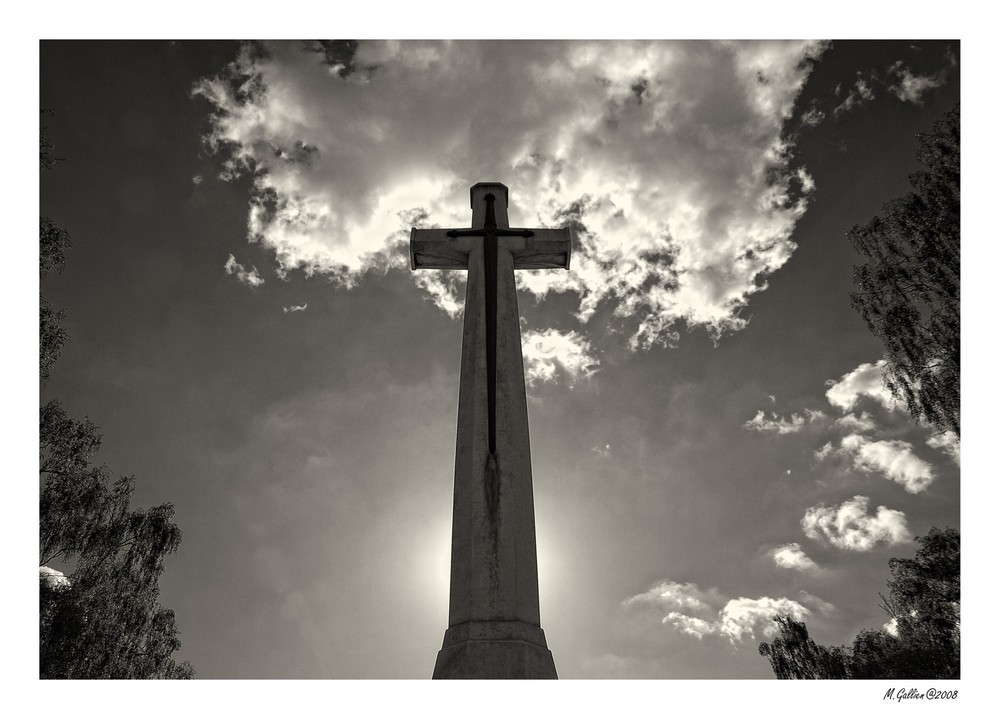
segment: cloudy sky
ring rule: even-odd
[[[406,250],[410,226],[467,226],[469,185],[500,180],[510,188],[511,226],[573,226],[572,270],[518,273],[532,445],[542,626],[561,678],[766,678],[773,675],[756,645],[769,637],[776,612],[804,619],[817,642],[841,644],[887,620],[877,605],[892,556],[912,557],[917,537],[933,526],[960,528],[958,443],[916,425],[880,386],[880,345],[848,304],[855,255],[844,234],[907,190],[920,133],[959,101],[960,50],[958,42],[537,42],[437,43],[42,42],[40,103],[61,164],[41,177],[41,212],[69,231],[74,243],[64,272],[47,279],[42,291],[66,316],[71,339],[42,394],[104,429],[101,459],[116,473],[137,475],[137,504],[174,503],[184,542],[161,580],[162,602],[177,614],[185,658],[202,678],[429,678],[447,623],[450,520],[464,279],[460,273],[410,272]]]

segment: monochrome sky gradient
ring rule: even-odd
[[[959,102],[960,50],[958,42],[364,42],[358,43],[54,42],[41,44],[41,105],[60,163],[42,176],[41,210],[73,236],[66,268],[41,288],[53,305],[66,308],[70,339],[43,394],[104,428],[103,460],[117,473],[137,475],[137,503],[174,502],[184,542],[161,580],[163,603],[176,611],[185,658],[203,678],[429,678],[446,627],[451,498],[464,280],[461,273],[410,272],[406,252],[410,226],[468,226],[468,186],[496,180],[509,186],[511,226],[571,226],[575,233],[571,271],[518,272],[534,476],[542,626],[562,678],[768,678],[771,668],[757,651],[778,613],[804,619],[817,642],[840,644],[887,621],[878,604],[892,556],[910,557],[930,526],[960,528],[959,443],[915,424],[880,386],[881,346],[848,304],[855,256],[844,234],[908,189],[907,175],[917,169],[915,136]]]

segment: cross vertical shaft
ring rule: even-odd
[[[488,194],[485,198],[488,204],[487,219],[484,237],[484,256],[486,290],[485,303],[488,396],[489,448],[491,455],[495,456],[496,452],[496,346],[497,316],[497,254],[498,250],[494,211],[495,196]],[[494,227],[489,227],[492,219]]]
[[[459,230],[413,230],[411,234],[411,268],[460,269],[468,272],[463,338],[456,455],[449,626],[434,671],[435,678],[556,678],[555,668],[540,625],[529,435],[514,270],[568,267],[570,243],[568,230],[511,230],[507,221],[507,188],[498,183],[480,183],[471,188],[473,227]]]

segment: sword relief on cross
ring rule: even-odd
[[[571,252],[571,234],[567,228],[510,228],[507,214],[508,188],[500,183],[479,183],[470,189],[470,199],[473,215],[471,227],[462,229],[411,229],[410,246],[411,269],[468,270],[477,246],[482,248],[485,273],[486,348],[488,375],[489,452],[493,456],[496,452],[496,363],[497,299],[498,283],[514,283],[513,272],[505,277],[497,277],[498,253],[510,253],[512,262],[504,264],[516,270],[569,269]],[[467,298],[466,312],[471,299]]]
[[[557,674],[540,625],[529,432],[515,278],[517,269],[569,269],[571,238],[569,229],[529,229],[508,227],[508,189],[500,183],[477,183],[471,189],[472,223],[468,229],[411,229],[410,252],[411,269],[466,270],[467,278],[456,439],[449,625],[435,665],[434,678],[556,678]]]

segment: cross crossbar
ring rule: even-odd
[[[486,241],[487,236],[510,238],[504,240],[504,247],[512,253],[515,270],[548,269],[569,269],[571,253],[571,237],[568,229],[563,228],[555,229],[541,228],[531,229],[506,227],[505,216],[498,223],[497,198],[493,191],[484,195],[485,207],[483,227],[456,229],[411,229],[410,246],[411,270],[422,269],[467,269],[469,252],[472,246],[465,238],[481,237]],[[507,196],[506,188],[498,183],[488,183],[503,189],[505,204]]]
[[[482,217],[482,226],[462,229],[411,229],[410,256],[412,269],[468,270],[474,238],[482,238],[485,268],[486,349],[488,372],[488,390],[489,448],[492,455],[496,449],[495,407],[496,397],[496,340],[497,254],[499,245],[511,253],[514,269],[569,269],[571,250],[571,237],[568,229],[544,229],[508,228],[506,217],[507,188],[499,183],[480,183],[472,188],[471,195],[474,222],[478,215]],[[496,193],[503,189],[502,211],[498,212]],[[477,208],[477,190],[487,190],[480,194],[484,204]]]

